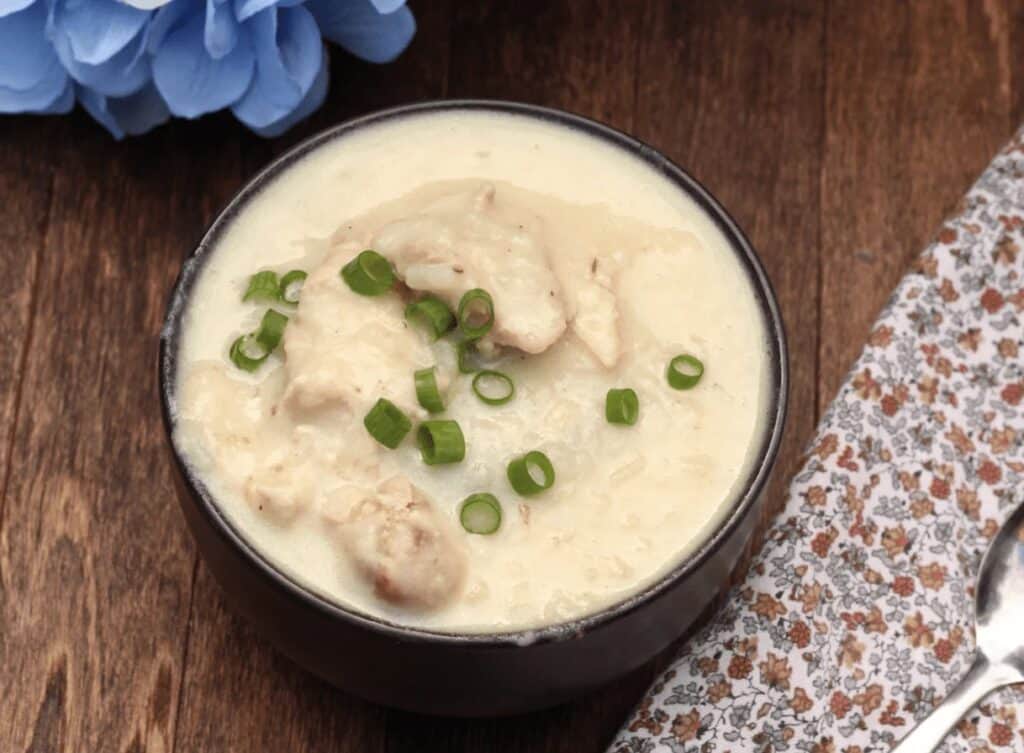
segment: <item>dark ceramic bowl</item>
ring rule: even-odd
[[[489,101],[441,101],[395,108],[345,123],[308,140],[281,157],[248,183],[214,222],[183,268],[172,294],[160,343],[159,374],[163,414],[177,477],[180,504],[206,562],[236,610],[256,625],[277,647],[303,667],[350,692],[379,703],[425,713],[461,716],[491,716],[511,714],[554,705],[608,682],[644,664],[682,634],[721,589],[744,550],[759,515],[762,497],[778,448],[786,414],[788,371],[784,331],[775,296],[757,255],[734,221],[697,181],[652,148],[606,126],[565,112],[528,105]],[[636,156],[670,179],[717,223],[748,273],[764,318],[770,352],[770,394],[767,400],[766,431],[739,498],[711,536],[667,574],[628,599],[582,619],[523,632],[463,635],[407,627],[350,611],[304,588],[257,552],[224,516],[201,479],[194,474],[171,440],[183,312],[195,282],[225,229],[259,190],[307,154],[363,128],[410,115],[445,110],[496,111],[549,121],[589,134]]]

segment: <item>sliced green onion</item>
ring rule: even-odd
[[[480,367],[473,363],[473,358],[477,353],[475,346],[471,341],[459,340],[455,345],[457,364],[459,372],[463,374],[470,374],[479,371]]]
[[[229,356],[230,360],[239,368],[245,371],[255,372],[270,354],[256,342],[254,335],[250,333],[239,337],[230,345]]]
[[[280,288],[278,276],[275,272],[268,270],[258,272],[251,276],[246,290],[242,298],[243,301],[256,300],[260,300],[268,302],[277,302]]]
[[[540,451],[531,451],[509,463],[507,469],[507,477],[514,490],[522,496],[531,496],[550,488],[555,482],[555,471],[548,457]]]
[[[481,370],[474,377],[471,384],[473,391],[482,402],[492,406],[502,405],[510,401],[515,393],[514,383],[510,377],[502,372],[491,370]],[[488,381],[492,389],[488,390]]]
[[[358,294],[369,296],[381,295],[391,289],[395,281],[395,274],[389,262],[383,256],[376,252],[368,249],[362,252],[343,267],[340,274],[351,289]]]
[[[364,425],[371,436],[381,444],[391,449],[397,448],[412,426],[411,422],[405,414],[396,406],[385,398],[380,398],[364,418]]]
[[[288,321],[288,317],[272,309],[268,309],[263,316],[259,327],[255,334],[255,339],[269,352],[274,350],[279,344]]]
[[[298,303],[302,287],[307,277],[307,272],[295,269],[288,272],[281,277],[279,291],[280,300],[284,303],[291,305],[297,305]]]
[[[288,317],[272,309],[268,309],[265,313],[258,329],[254,332],[238,337],[232,344],[229,350],[229,358],[237,367],[245,371],[253,372],[263,363],[280,342],[286,325],[288,321]]]
[[[463,461],[465,454],[465,447],[464,438],[458,423],[452,420],[435,420],[421,423],[417,431],[417,442],[424,462],[428,465],[435,465],[453,463]]]
[[[611,389],[607,392],[605,409],[606,419],[609,423],[627,425],[634,425],[638,419],[639,409],[639,402],[635,390],[628,388],[622,389]]]
[[[405,317],[420,323],[428,329],[432,335],[435,341],[455,326],[455,317],[444,302],[434,296],[428,296],[408,304],[405,310]]]
[[[685,390],[690,389],[697,385],[704,372],[704,365],[700,360],[691,355],[683,354],[675,357],[670,361],[667,371],[667,380],[671,387],[678,390]]]
[[[500,526],[502,517],[500,503],[493,494],[485,493],[475,493],[466,498],[461,504],[459,514],[460,523],[468,533],[486,535],[492,534],[497,531]]]
[[[438,413],[444,411],[444,404],[437,385],[435,367],[414,371],[414,382],[417,399],[420,405],[430,413]]]
[[[492,328],[494,321],[494,308],[493,301],[489,293],[482,289],[477,288],[467,291],[462,297],[458,306],[457,316],[459,327],[468,340],[475,340],[484,336]]]

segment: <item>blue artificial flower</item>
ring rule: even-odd
[[[405,49],[415,32],[415,21],[404,0],[0,0],[0,112],[67,113],[76,101],[117,138],[143,133],[174,116],[192,118],[226,108],[253,131],[269,137],[278,135],[319,108],[328,89],[328,56],[323,37],[371,63],[391,62]]]

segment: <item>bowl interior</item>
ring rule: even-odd
[[[761,262],[746,237],[725,210],[701,184],[659,152],[629,136],[600,123],[562,111],[527,104],[482,100],[443,100],[400,107],[375,113],[340,125],[312,137],[281,156],[246,184],[217,218],[186,262],[173,288],[160,341],[159,378],[164,425],[181,475],[218,531],[270,578],[297,597],[338,618],[407,640],[504,645],[564,640],[616,619],[636,609],[700,567],[745,518],[763,490],[778,451],[786,414],[788,390],[788,364],[784,329],[777,301]],[[295,162],[324,145],[357,131],[390,120],[426,113],[452,110],[487,111],[540,119],[576,129],[629,152],[670,180],[711,218],[728,241],[747,274],[757,298],[767,334],[769,379],[765,424],[760,443],[737,498],[711,534],[698,547],[657,580],[622,601],[575,620],[527,630],[489,633],[456,633],[405,626],[348,609],[312,591],[281,570],[254,548],[221,511],[204,483],[191,469],[174,441],[178,363],[186,305],[197,278],[229,224],[261,190]]]

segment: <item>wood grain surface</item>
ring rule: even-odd
[[[568,706],[522,718],[468,722],[420,717],[375,707],[334,690],[291,665],[230,612],[195,551],[173,497],[155,391],[156,342],[167,294],[181,261],[230,195],[269,159],[317,130],[372,109],[423,99],[456,96],[512,98],[570,109],[630,131],[680,162],[724,202],[760,250],[778,293],[789,331],[793,377],[791,420],[781,463],[788,474],[893,286],[932,232],[1024,115],[1020,67],[1024,54],[1024,0],[835,0],[749,1],[411,0],[421,31],[407,54],[393,66],[373,67],[333,51],[331,94],[323,110],[280,140],[259,141],[226,116],[170,124],[140,139],[117,144],[87,118],[0,118],[0,299],[5,305],[0,351],[0,750],[13,753],[289,751],[347,753],[450,751],[600,752],[651,679],[654,665]],[[775,509],[782,500],[781,481],[771,496]]]

